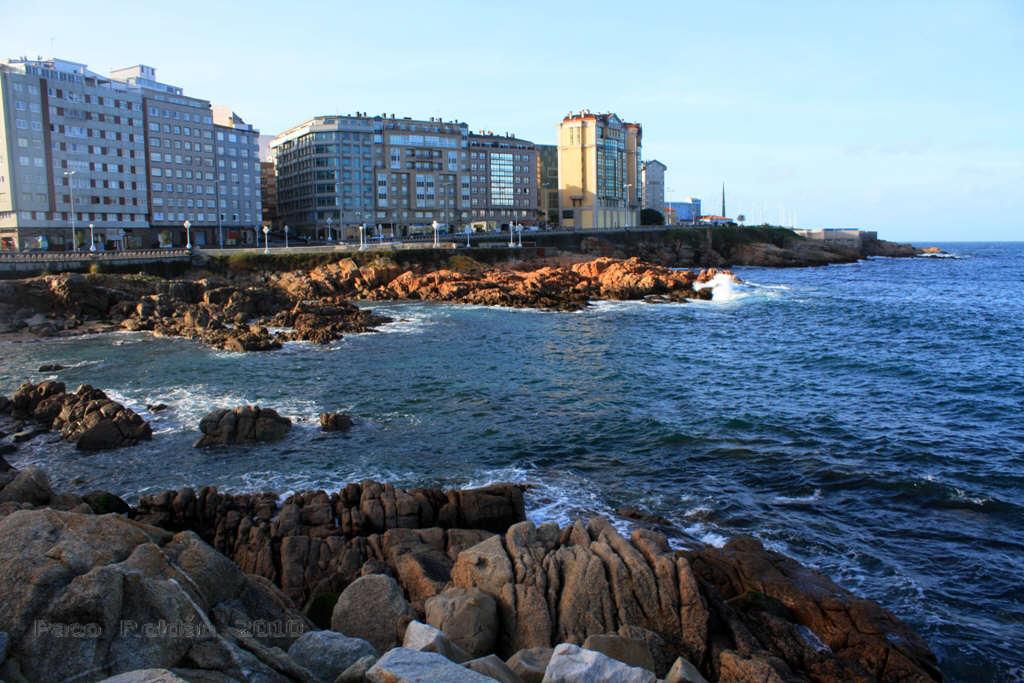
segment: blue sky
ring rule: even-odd
[[[667,163],[670,198],[701,196],[707,211],[718,208],[721,181],[726,183],[729,214],[744,212],[749,220],[794,216],[799,227],[874,227],[886,238],[909,240],[1024,239],[1024,2],[1017,0],[805,2],[444,2],[205,2],[0,2],[0,45],[5,56],[49,54],[86,63],[99,72],[140,62],[156,67],[159,79],[184,87],[187,93],[230,105],[265,133],[275,133],[315,114],[359,111],[464,120],[473,128],[515,133],[539,143],[554,143],[558,120],[571,109],[611,110],[644,126],[644,157]]]

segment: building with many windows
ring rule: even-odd
[[[270,145],[275,156],[279,220],[308,234],[324,235],[328,220],[344,239],[357,239],[360,225],[367,224],[368,234],[398,237],[430,233],[435,220],[451,233],[475,223],[482,228],[493,228],[513,222],[534,223],[537,216],[536,145],[509,135],[470,134],[467,124],[435,118],[419,120],[391,115],[370,116],[358,112],[354,115],[317,116],[279,134]]]
[[[0,249],[68,249],[87,246],[88,226],[92,224],[97,248],[185,245],[184,221],[190,221],[193,245],[219,244],[226,234],[255,235],[261,221],[259,168],[255,140],[259,133],[230,111],[218,122],[209,101],[184,95],[181,88],[158,82],[154,68],[142,65],[116,70],[108,77],[89,71],[85,65],[65,60],[21,58],[0,64]]]
[[[513,223],[534,224],[538,221],[538,156],[536,144],[507,134],[499,136],[488,131],[469,135],[469,202],[461,207],[466,210],[468,221],[478,230],[497,230]]]
[[[586,110],[566,115],[559,127],[558,162],[560,221],[562,227],[577,229],[603,229],[625,227],[639,224],[638,210],[640,205],[642,156],[641,151],[642,130],[640,124],[624,122],[614,113],[596,114]]]
[[[559,226],[558,183],[558,145],[537,145],[538,157],[539,212],[541,221],[550,226]]]
[[[86,65],[63,60],[14,59],[0,64],[0,207],[0,249],[58,249],[88,248],[89,224],[94,226],[93,234],[100,249],[123,241],[125,228],[146,228],[148,213],[142,98],[129,86],[87,70]]]
[[[651,160],[642,163],[642,207],[664,214],[665,210],[665,173],[667,166],[658,160]]]

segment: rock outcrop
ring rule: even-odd
[[[70,680],[94,680],[139,669],[166,668],[201,669],[239,680],[313,680],[314,676],[282,653],[309,625],[266,580],[249,577],[190,532],[173,534],[114,515],[97,516],[42,509],[16,511],[0,519],[0,631],[9,634],[10,646],[3,674],[4,680],[27,680],[42,683]],[[264,631],[255,624],[273,625]]]
[[[195,442],[194,447],[202,447],[276,441],[282,439],[292,427],[291,420],[278,414],[275,410],[256,406],[243,406],[230,409],[215,409],[201,419],[199,427],[202,436]]]
[[[348,415],[343,413],[329,412],[319,414],[319,422],[323,431],[346,431],[350,430],[353,424],[352,418]]]
[[[41,469],[0,472],[0,632],[9,634],[9,659],[26,680],[59,680],[86,669],[101,677],[139,669],[200,670],[234,677],[246,666],[294,680],[401,680],[419,667],[443,667],[436,675],[456,675],[450,665],[466,664],[464,671],[492,671],[502,680],[653,680],[656,675],[672,681],[941,681],[934,655],[912,630],[877,604],[858,598],[822,576],[748,538],[737,538],[720,548],[673,551],[660,533],[637,528],[626,538],[601,517],[563,527],[525,522],[521,488],[507,485],[459,491],[400,489],[367,481],[338,491],[298,493],[279,504],[276,494],[226,495],[205,487],[144,497],[126,516],[93,513],[106,494],[84,498],[54,493]],[[195,637],[143,636],[121,624],[189,624]],[[252,620],[286,621],[291,631],[252,632]],[[59,627],[95,629],[93,635],[66,639]],[[296,638],[312,628],[310,618],[337,632]],[[508,659],[506,665],[481,660],[495,655]],[[53,655],[59,663],[51,671],[44,663]],[[4,669],[4,679],[22,680]],[[292,605],[305,605],[306,618]]]
[[[120,403],[109,399],[105,393],[88,385],[82,385],[73,393],[66,392],[65,383],[49,380],[37,384],[27,383],[22,384],[11,399],[0,403],[0,412],[9,413],[14,419],[35,421],[47,429],[59,431],[63,439],[75,443],[76,447],[83,450],[100,450],[133,445],[153,437],[150,425],[137,414]]]

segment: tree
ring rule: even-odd
[[[640,221],[641,225],[664,225],[664,217],[662,213],[656,210],[646,208],[641,210],[640,215]]]

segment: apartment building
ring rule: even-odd
[[[612,112],[599,114],[584,110],[566,116],[559,126],[558,161],[559,201],[562,227],[577,229],[604,229],[626,227],[639,224],[638,212],[642,180],[642,129],[639,124],[625,122]]]
[[[469,134],[469,202],[463,206],[468,216],[468,220],[477,230],[497,230],[513,223],[536,224],[539,218],[538,203],[539,192],[537,170],[539,161],[537,147],[534,143],[517,138],[509,134],[497,135],[492,132],[482,132]]]
[[[665,208],[665,173],[667,166],[658,160],[651,160],[642,163],[642,208],[661,212],[664,216]]]
[[[218,209],[218,243],[227,246],[246,244],[258,239],[258,232],[262,224],[261,171],[259,156],[259,131],[245,121],[235,112],[226,107],[215,105],[213,111],[217,180],[215,192]],[[211,188],[207,183],[205,189],[208,195]]]
[[[538,155],[538,164],[539,206],[540,220],[550,226],[559,226],[558,183],[558,145],[537,145]]]
[[[258,152],[253,141],[260,134],[227,108],[212,105],[210,101],[185,95],[180,87],[159,82],[154,68],[142,64],[112,71],[111,77],[137,90],[142,94],[145,123],[150,206],[148,219],[160,246],[183,246],[187,237],[183,226],[185,221],[190,222],[190,237],[194,246],[227,246],[252,242],[261,223],[259,192]],[[135,236],[135,247],[145,241],[142,236]]]
[[[185,220],[190,223],[193,245],[229,243],[232,234],[251,242],[261,222],[259,167],[255,143],[258,132],[231,111],[216,121],[210,101],[184,95],[182,88],[157,81],[155,69],[141,65],[116,70],[108,77],[89,71],[86,65],[65,60],[20,58],[0,64],[0,248],[59,250],[86,248],[91,223],[97,248],[183,246],[186,242]]]
[[[317,116],[279,134],[270,145],[276,158],[279,220],[308,234],[324,234],[328,218],[345,239],[358,238],[359,226],[366,223],[370,235],[406,236],[430,231],[434,221],[448,225],[460,223],[468,216],[461,208],[470,202],[468,125],[439,119],[418,120],[357,112],[353,115]]]
[[[126,228],[146,228],[148,208],[142,101],[140,94],[124,84],[90,71],[83,64],[57,59],[48,60],[20,58],[0,63],[0,206],[0,248],[7,250],[88,248],[89,224],[99,248],[122,244]]]

